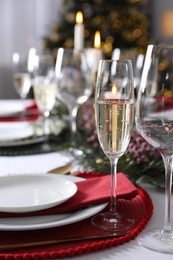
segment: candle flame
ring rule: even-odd
[[[78,11],[76,15],[76,23],[78,24],[82,24],[83,22],[83,15],[81,11]]]
[[[98,31],[96,31],[94,41],[94,48],[100,48],[101,44],[101,39],[100,32]]]
[[[116,84],[113,84],[112,89],[112,94],[116,94],[117,92],[117,88]]]

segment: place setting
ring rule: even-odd
[[[1,150],[5,150],[9,148],[18,147],[22,147],[39,143],[44,141],[44,138],[40,135],[36,134],[34,123],[35,122],[19,121],[21,122],[15,121],[17,122],[0,122],[0,136],[1,134],[0,141],[0,148]],[[21,130],[22,128],[22,132]]]
[[[77,194],[73,201],[69,201],[70,205],[63,204],[63,207],[54,207],[61,204],[62,204],[77,193],[81,193],[82,185],[81,189],[79,183],[79,190],[76,182],[83,181],[84,178],[73,176],[67,176],[51,174],[41,175],[28,174],[24,175],[5,177],[1,178],[3,184],[10,185],[9,187],[15,196],[12,200],[6,196],[7,201],[1,201],[1,216],[6,218],[2,218],[0,230],[30,230],[54,227],[72,223],[86,218],[104,208],[106,204],[99,205],[88,208],[90,198],[86,199],[85,198],[78,202],[76,200],[80,195]],[[17,200],[18,196],[21,191],[23,191],[24,197],[23,199]],[[8,195],[8,187],[6,190],[2,191],[3,195]],[[77,212],[80,207],[84,208]],[[84,205],[88,203],[88,206]],[[97,203],[97,198],[95,200]]]
[[[3,252],[7,255],[16,255],[21,256],[25,254],[29,256],[35,253],[41,257],[45,252],[50,256],[53,249],[57,257],[61,255],[64,249],[64,256],[70,256],[70,252],[67,250],[67,246],[73,248],[77,254],[77,248],[81,248],[84,254],[87,249],[82,246],[87,243],[89,250],[94,250],[93,243],[100,248],[105,244],[105,248],[122,243],[134,238],[144,227],[151,217],[153,208],[151,200],[145,191],[134,186],[123,173],[118,173],[117,178],[118,186],[117,191],[118,205],[119,211],[126,215],[135,219],[135,224],[128,231],[130,232],[118,231],[110,232],[94,227],[91,221],[93,216],[98,214],[99,212],[107,210],[110,197],[110,175],[96,172],[82,172],[78,176],[49,174],[39,175],[21,175],[1,177],[1,183],[2,195],[7,199],[4,205],[4,200],[0,202],[0,229],[3,234],[0,249],[0,255],[3,256]],[[19,193],[24,189],[23,198],[19,198]],[[10,194],[14,193],[14,198],[7,197],[11,188]],[[43,190],[46,197],[44,202]],[[32,204],[35,199],[36,201],[35,205]],[[41,197],[39,202],[39,193]]]
[[[21,100],[17,99],[18,100],[1,100],[0,103],[1,107],[0,116],[0,122],[14,122],[29,121],[33,121],[37,120],[40,114],[40,112],[38,108],[34,99]]]
[[[21,100],[17,100],[13,101],[10,100],[6,101],[1,101],[0,104],[2,108],[0,115],[0,148],[5,147],[11,146],[15,146],[29,144],[35,134],[35,131],[33,125],[36,120],[38,120],[40,113],[34,101],[35,100],[29,100],[26,102],[21,102]]]

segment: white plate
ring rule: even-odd
[[[19,218],[0,218],[0,230],[7,230],[12,231],[19,230],[17,231],[26,230],[32,230],[43,229],[62,226],[80,221],[90,217],[96,214],[102,210],[107,206],[107,203],[103,203],[98,205],[92,206],[78,211],[65,214],[50,215],[44,216],[21,217]],[[83,179],[75,176],[64,176],[65,179],[76,182],[81,180]]]
[[[45,209],[58,205],[64,202],[73,196],[77,192],[77,187],[75,183],[64,178],[58,176],[50,175],[35,175],[24,175],[6,176],[0,177],[0,211],[5,212],[12,212],[16,213],[29,212]]]
[[[24,111],[24,107],[25,108],[23,103],[22,102],[20,103],[16,100],[12,100],[4,101],[6,100],[2,101],[1,99],[0,106],[0,117],[14,116],[14,115],[23,111]]]
[[[0,148],[14,147],[23,146],[27,146],[35,144],[38,144],[43,142],[47,139],[46,138],[45,136],[34,136],[27,138],[18,140],[6,141],[0,141]]]
[[[0,125],[0,142],[19,140],[21,139],[28,138],[34,135],[34,130],[31,124],[27,122],[1,122]]]

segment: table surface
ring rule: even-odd
[[[18,156],[9,157],[11,156],[0,157],[0,167],[1,165],[0,176],[9,174],[32,173],[45,173],[51,169],[67,163],[69,159],[65,154],[61,154],[57,152],[52,153],[38,155]],[[79,260],[77,259],[86,260],[92,259],[99,260],[135,260],[144,260],[148,259],[167,260],[172,260],[172,255],[163,254],[151,251],[139,245],[136,240],[134,240],[117,247],[113,247],[109,249],[104,250],[71,258],[64,258],[67,259]],[[152,186],[147,185],[143,187],[147,190],[151,197],[154,205],[154,213],[151,219],[146,228],[159,227],[163,226],[164,210],[164,192],[158,191]]]

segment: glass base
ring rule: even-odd
[[[144,247],[153,251],[161,252],[162,253],[173,254],[173,231],[172,231],[168,233],[163,232],[163,229],[162,229],[156,228],[158,229],[154,229],[143,231],[137,238],[138,243]]]
[[[109,212],[106,212],[95,215],[92,219],[92,224],[97,227],[104,230],[116,231],[119,232],[123,231],[123,235],[125,231],[127,231],[134,225],[135,221],[134,219],[129,219],[122,216],[117,213],[116,214],[112,214]]]

